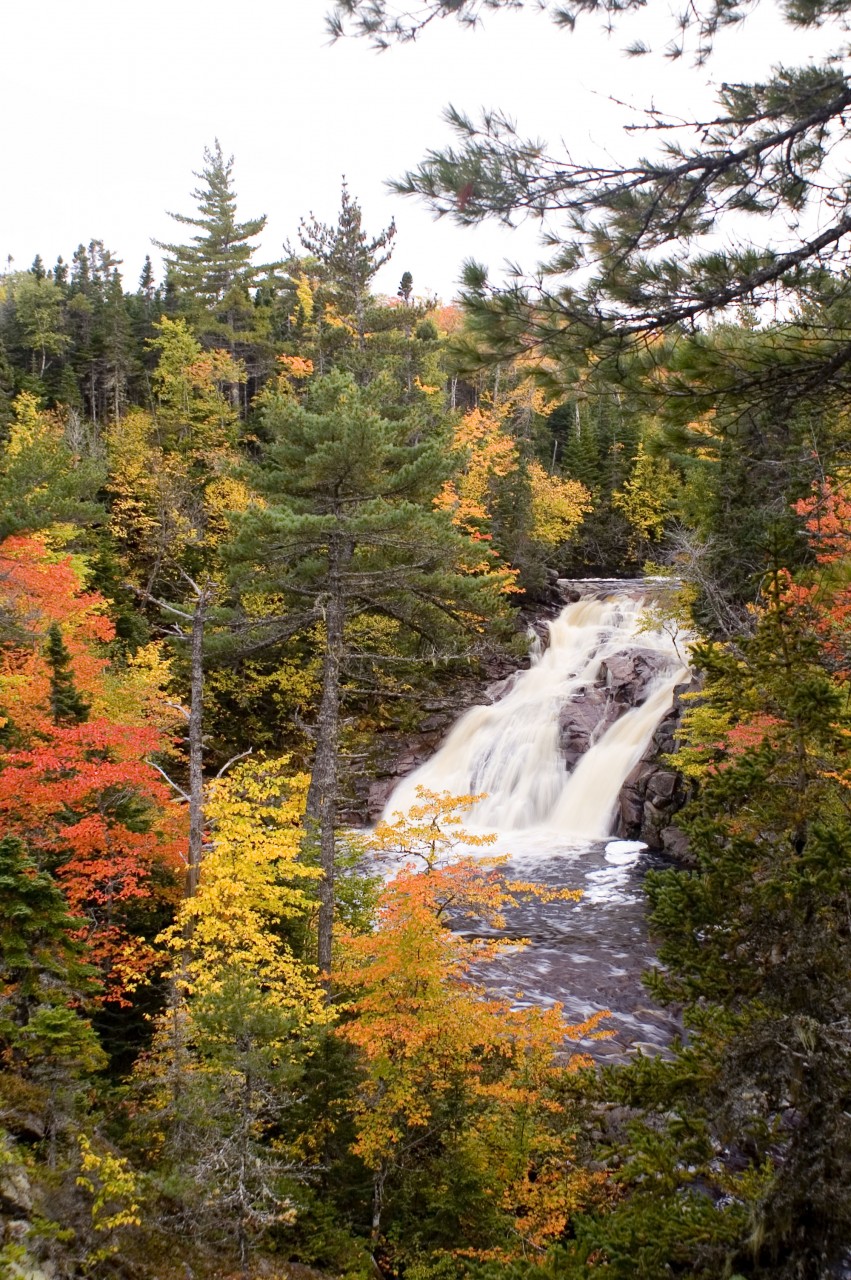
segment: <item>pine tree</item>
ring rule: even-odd
[[[89,717],[90,706],[77,691],[71,666],[70,654],[62,638],[61,631],[58,623],[53,623],[48,632],[47,658],[50,669],[50,703],[53,721],[56,725],[79,724],[84,723]]]
[[[427,653],[436,656],[450,644],[475,653],[492,618],[499,616],[506,575],[482,573],[482,545],[456,531],[444,513],[432,509],[433,499],[452,461],[443,434],[421,435],[415,414],[392,420],[381,414],[382,382],[360,390],[349,376],[337,373],[315,381],[305,407],[289,394],[268,401],[263,424],[271,440],[253,478],[266,506],[253,506],[238,519],[236,537],[230,552],[234,581],[245,594],[247,645],[259,646],[318,625],[321,631],[323,677],[313,776],[308,802],[308,821],[318,833],[324,877],[321,886],[319,965],[325,974],[330,970],[334,896],[335,831],[339,784],[339,743],[341,678],[346,666],[347,621],[361,615],[388,618],[402,633],[418,637]],[[288,612],[256,617],[256,602],[264,595],[285,605]]]

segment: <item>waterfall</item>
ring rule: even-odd
[[[415,804],[418,785],[435,792],[487,795],[470,812],[467,826],[501,832],[551,831],[568,840],[602,839],[609,835],[620,788],[648,746],[657,725],[671,705],[675,686],[687,677],[687,668],[670,634],[651,625],[647,602],[619,593],[569,604],[549,626],[549,643],[532,648],[529,669],[519,673],[510,690],[495,704],[474,707],[460,718],[437,753],[398,785],[387,804],[386,816]],[[582,742],[576,765],[570,773],[564,748],[565,732]]]

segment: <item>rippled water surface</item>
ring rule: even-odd
[[[489,990],[519,1005],[547,1006],[560,1001],[569,1022],[580,1022],[591,1014],[608,1009],[612,1014],[601,1027],[615,1033],[608,1040],[585,1043],[582,1048],[600,1060],[622,1059],[637,1051],[661,1052],[680,1029],[676,1012],[654,1004],[641,982],[641,973],[656,962],[648,931],[642,882],[648,867],[660,863],[637,846],[619,842],[585,842],[554,847],[551,837],[526,837],[503,842],[496,852],[512,854],[506,870],[507,876],[552,887],[581,889],[583,897],[577,902],[533,902],[511,910],[501,936],[529,939],[527,946],[507,954],[477,973]],[[464,924],[465,934],[493,937],[494,931]]]

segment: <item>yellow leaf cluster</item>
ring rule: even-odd
[[[310,912],[312,905],[305,886],[321,872],[300,862],[303,810],[309,778],[303,774],[290,774],[287,758],[276,760],[244,761],[212,786],[206,812],[213,838],[202,864],[198,893],[182,904],[175,924],[160,936],[177,960],[175,970],[191,995],[219,990],[235,971],[250,977],[272,1006],[290,1010],[305,1027],[329,1018],[314,970],[295,957],[284,936],[286,922]]]
[[[533,537],[547,549],[554,549],[567,542],[580,525],[584,517],[592,508],[591,493],[581,482],[573,479],[565,479],[549,474],[539,462],[533,462],[529,465],[528,472],[532,495]]]
[[[629,550],[632,555],[638,554],[642,546],[657,540],[663,532],[672,507],[673,500],[680,486],[679,478],[667,459],[652,457],[640,443],[632,472],[621,489],[612,495],[612,506],[626,517],[632,531]]]
[[[94,1196],[91,1208],[92,1225],[96,1231],[106,1233],[125,1227],[141,1225],[139,1178],[126,1159],[108,1150],[96,1151],[88,1137],[81,1133],[78,1138],[81,1166],[81,1173],[76,1180],[77,1185]]]

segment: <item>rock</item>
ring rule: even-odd
[[[652,773],[647,782],[647,795],[654,803],[670,801],[674,795],[680,780],[679,776],[675,771],[668,772],[661,771]]]
[[[489,704],[496,703],[509,694],[516,684],[521,674],[521,671],[516,671],[487,687],[484,693],[484,700]]]
[[[652,849],[662,849],[683,865],[690,865],[687,840],[683,832],[673,824],[673,818],[686,802],[691,792],[689,783],[664,759],[675,750],[678,726],[685,706],[684,695],[701,688],[697,679],[675,687],[673,706],[657,727],[650,744],[641,761],[634,767],[621,790],[616,834],[619,838],[642,840]]]
[[[571,771],[580,757],[586,752],[594,739],[599,737],[623,712],[626,708],[611,701],[603,688],[593,688],[585,691],[581,696],[575,697],[563,706],[559,714],[559,746],[565,760],[566,770]]]
[[[640,706],[647,696],[648,687],[666,660],[658,651],[646,647],[617,654],[603,661],[600,666],[599,682],[604,685],[614,700],[628,707]]]
[[[0,1165],[0,1211],[7,1214],[25,1217],[32,1213],[33,1207],[32,1189],[28,1175],[22,1166],[12,1163]]]
[[[694,860],[691,856],[687,836],[675,825],[669,825],[661,832],[661,848],[677,861],[687,866],[693,864]]]

